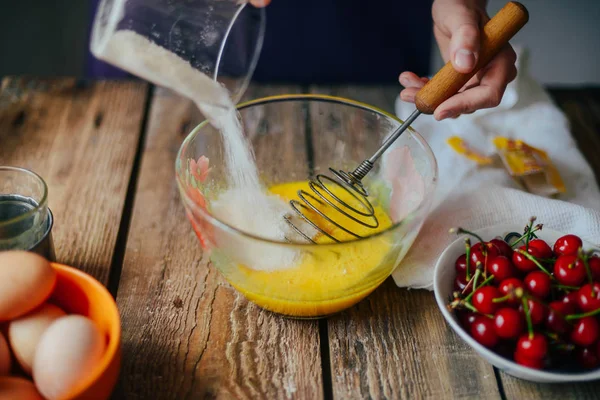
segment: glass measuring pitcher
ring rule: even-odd
[[[220,94],[206,79],[217,80],[226,87],[233,102],[237,103],[246,89],[256,66],[263,41],[265,26],[265,11],[238,0],[102,0],[95,16],[90,45],[92,54],[100,59],[160,86],[168,87],[199,103],[221,105]]]

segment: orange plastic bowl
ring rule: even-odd
[[[107,338],[107,349],[101,360],[87,379],[74,388],[65,399],[74,400],[92,399],[97,400],[108,399],[111,395],[118,378],[121,356],[121,331],[120,318],[117,306],[112,296],[103,285],[91,276],[75,268],[55,263],[50,263],[58,273],[56,286],[49,300],[70,314],[79,314],[87,317],[94,321]]]

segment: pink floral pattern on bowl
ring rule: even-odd
[[[209,164],[210,166],[209,158],[201,155],[197,160],[189,159],[188,164],[188,180],[186,190],[186,194],[191,201],[198,207],[204,211],[207,211],[207,202],[205,197],[200,188],[208,177],[210,171]],[[194,208],[186,210],[186,215],[190,222],[195,233],[204,249],[208,249],[212,232],[212,226],[201,216],[194,212]]]

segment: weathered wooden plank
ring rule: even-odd
[[[121,82],[76,83],[73,79],[54,79],[50,80],[5,78],[0,95],[0,164],[25,167],[39,173],[49,186],[49,205],[55,217],[53,233],[58,261],[81,268],[106,284],[108,277],[135,155],[138,144],[148,87],[145,83]]]
[[[331,376],[334,398],[460,398],[464,397],[499,398],[500,394],[492,366],[481,359],[447,326],[437,307],[432,293],[419,290],[407,291],[399,288],[389,279],[370,296],[356,306],[338,315],[328,319],[328,335],[331,365]],[[368,103],[393,113],[398,87],[366,87],[334,88],[314,87],[311,92],[331,94]],[[352,136],[349,140],[360,141],[368,140],[370,129],[376,129],[376,125],[363,124],[359,126],[351,121],[347,123],[340,121],[338,126]],[[332,143],[315,132],[315,165],[323,163]]]
[[[152,103],[149,125],[117,300],[122,314],[124,355],[121,380],[115,397],[128,399],[255,398],[322,398],[321,364],[319,352],[318,326],[316,322],[285,319],[262,310],[247,301],[229,286],[204,255],[185,216],[175,181],[173,167],[177,151],[183,139],[201,118],[190,102],[165,90],[158,89]],[[283,126],[289,135],[298,135],[303,140],[303,126],[294,124],[302,119],[293,116],[302,110],[291,110],[290,115],[280,116],[259,115],[258,126],[267,127]],[[257,153],[259,164],[266,162],[265,157],[289,155],[295,151],[296,140],[288,138],[277,143],[277,152]],[[250,88],[246,97],[256,98],[271,94],[297,91],[294,87],[267,87],[262,90]]]
[[[580,150],[595,173],[597,181],[600,182],[600,137],[600,88],[593,89],[558,89],[550,90],[550,93],[556,103],[565,113],[570,122],[571,130]]]

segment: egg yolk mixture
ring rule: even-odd
[[[299,252],[298,261],[293,266],[273,271],[259,271],[240,265],[229,279],[231,284],[249,299],[265,309],[290,316],[307,318],[332,314],[353,305],[368,295],[388,276],[395,264],[396,255],[390,234],[359,241],[352,241],[353,236],[315,216],[310,217],[313,222],[339,240],[346,243],[328,246],[333,241],[319,232],[312,239],[323,246],[313,246]],[[374,211],[380,226],[376,228],[366,227],[349,219],[330,207],[319,206],[313,203],[328,216],[346,228],[364,237],[386,229],[393,223],[381,206],[374,204]],[[309,193],[313,193],[307,182],[294,182],[274,186],[269,189],[271,193],[275,194],[287,201],[298,198],[298,190],[304,190]],[[330,189],[335,195],[351,204],[356,204],[356,200],[347,192],[333,184]],[[364,221],[372,223],[372,219]]]

